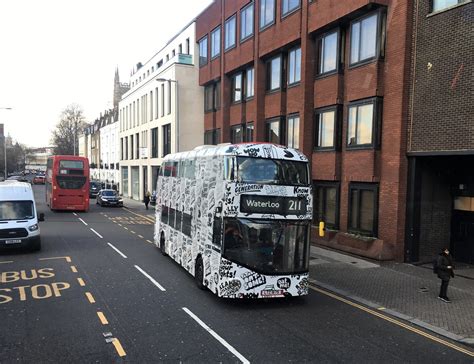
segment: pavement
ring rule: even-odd
[[[434,332],[440,335],[474,347],[474,266],[462,265],[456,271],[456,277],[449,282],[448,294],[453,303],[445,303],[436,298],[439,293],[440,281],[432,271],[432,267],[428,265],[417,266],[410,264],[390,262],[372,262],[316,246],[311,246],[310,271],[310,276],[312,283],[357,302],[401,319]]]
[[[448,294],[452,302],[448,304],[436,299],[439,293],[440,281],[432,271],[432,264],[416,265],[403,263],[370,261],[317,246],[312,245],[311,249],[310,268],[310,277],[312,283],[349,299],[411,323],[453,340],[469,345],[474,347],[474,267],[469,265],[457,265],[456,277],[449,282]],[[133,212],[154,218],[155,208],[150,205],[147,211],[143,202],[124,198],[124,206]]]

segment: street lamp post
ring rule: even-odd
[[[6,180],[8,176],[7,175],[7,153],[6,142],[5,129],[4,131],[3,139],[4,149],[4,179]],[[12,108],[8,107],[0,107],[1,110],[12,110]]]
[[[178,103],[179,105],[178,92],[178,82],[177,80],[161,78],[157,78],[156,81],[161,82],[173,82],[176,84],[175,89],[175,112],[176,116],[175,125],[175,138],[176,148],[175,152],[179,152],[179,110]]]

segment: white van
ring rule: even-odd
[[[0,182],[0,248],[9,247],[26,247],[36,251],[41,249],[40,230],[38,222],[44,220],[44,215],[42,212],[38,217],[32,188],[29,183],[13,181]]]

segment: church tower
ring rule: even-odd
[[[118,66],[116,67],[114,79],[114,85],[113,104],[113,108],[118,110],[118,106],[122,96],[125,93],[130,89],[129,84],[125,83],[120,83]]]

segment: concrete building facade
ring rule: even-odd
[[[406,133],[409,93],[412,5],[411,1],[369,0],[338,1],[330,0],[307,1],[289,0],[230,1],[216,0],[196,19],[196,38],[200,53],[199,84],[205,87],[204,118],[205,139],[207,143],[251,141],[272,142],[299,148],[311,159],[314,193],[314,224],[324,221],[327,227],[326,236],[316,243],[367,257],[383,260],[404,260],[406,196]]]
[[[198,82],[198,54],[195,39],[195,23],[192,22],[173,38],[148,61],[143,64],[139,63],[130,81],[131,89],[123,95],[119,105],[120,169],[120,192],[125,196],[138,200],[142,200],[146,192],[155,190],[157,175],[163,157],[169,153],[188,150],[203,143],[203,91]]]

